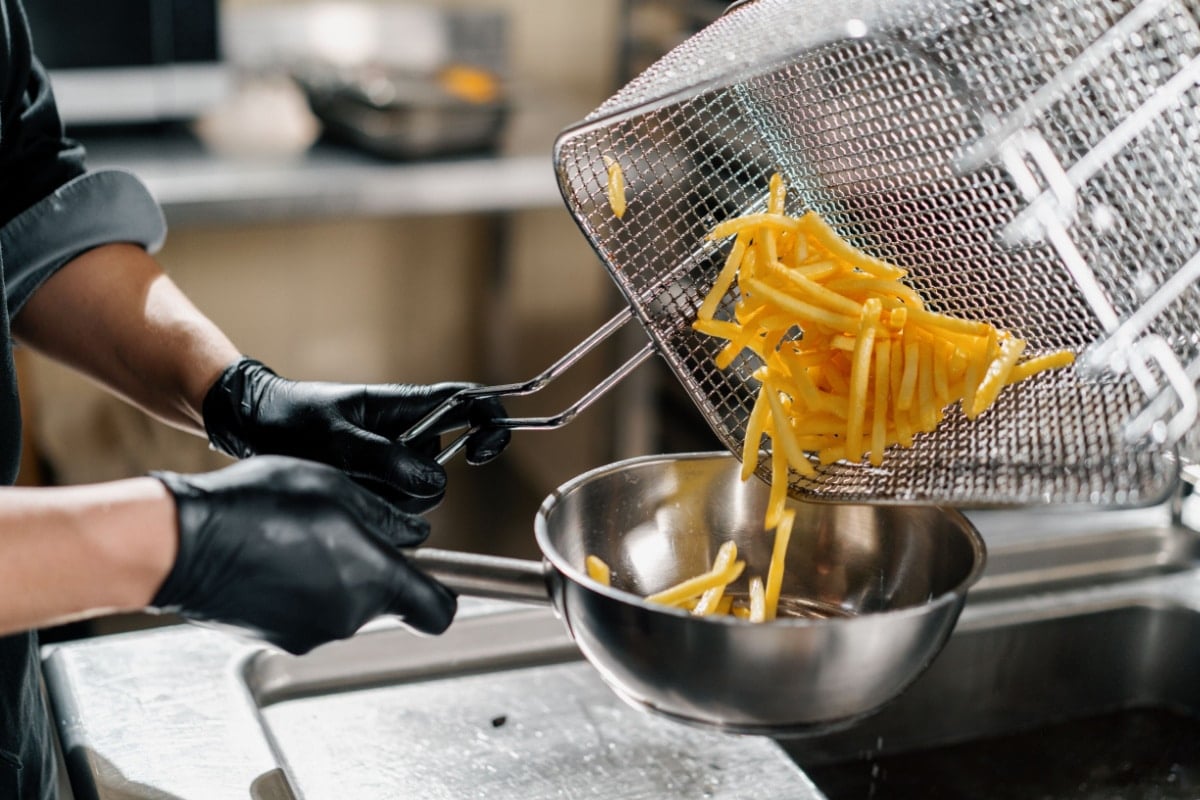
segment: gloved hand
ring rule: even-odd
[[[392,613],[420,632],[439,633],[449,626],[457,607],[453,593],[410,565],[397,550],[424,542],[430,527],[423,518],[402,512],[332,467],[285,457],[266,456],[242,461],[215,472],[192,475],[152,472],[176,498],[180,545],[175,564],[152,601],[154,607],[189,619],[233,625],[299,655],[324,642],[347,637],[376,616]]]
[[[487,426],[490,420],[506,416],[502,404],[496,399],[475,400],[452,408],[431,431],[406,446],[395,441],[446,399],[475,384],[464,383],[359,385],[323,382],[299,382],[281,378],[260,362],[245,357],[227,368],[208,392],[203,403],[204,424],[213,447],[238,458],[266,454],[288,455],[321,462],[342,469],[408,512],[420,513],[437,505],[445,491],[446,473],[433,457],[440,450],[439,434],[469,425],[478,428],[465,443],[467,462],[480,465],[496,457],[510,441],[510,430]]]

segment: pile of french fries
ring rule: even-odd
[[[747,424],[742,453],[743,480],[757,469],[762,436],[771,439],[771,499],[765,522],[767,530],[778,525],[786,500],[790,469],[807,476],[816,474],[811,454],[822,464],[865,459],[879,467],[888,446],[912,447],[915,433],[933,431],[956,402],[972,420],[989,410],[1003,388],[1046,370],[1072,365],[1075,354],[1063,349],[1023,359],[1026,341],[984,322],[957,318],[930,310],[917,292],[902,282],[907,272],[849,246],[815,211],[796,217],[785,214],[785,186],[777,173],[769,181],[767,210],[721,222],[708,236],[716,241],[733,237],[733,244],[716,281],[699,308],[694,329],[727,342],[716,357],[716,365],[724,369],[744,350],[753,353],[761,364],[754,374],[761,385]],[[729,319],[717,319],[716,311],[735,283],[741,292]]]
[[[723,370],[747,352],[760,364],[753,374],[761,385],[747,422],[742,452],[742,480],[749,479],[757,469],[764,435],[770,440],[770,493],[763,528],[776,534],[767,582],[751,577],[749,608],[721,600],[729,583],[742,575],[734,552],[722,558],[727,542],[709,571],[647,598],[653,601],[689,607],[695,613],[734,613],[758,622],[774,618],[793,515],[786,507],[791,470],[803,476],[815,476],[815,464],[865,460],[879,467],[889,446],[912,447],[916,433],[933,431],[956,402],[968,419],[976,419],[993,405],[1004,387],[1074,362],[1074,353],[1062,349],[1025,358],[1026,341],[984,322],[957,318],[928,309],[920,294],[903,282],[907,271],[862,252],[845,242],[815,211],[792,217],[785,212],[786,189],[780,174],[770,178],[765,212],[748,214],[719,223],[708,236],[713,240],[734,240],[721,270],[698,310],[693,329],[725,341],[714,361]],[[726,318],[717,318],[723,301],[735,287],[740,291]]]
[[[729,591],[729,586],[742,576],[746,565],[744,560],[739,560],[735,541],[726,541],[720,546],[709,570],[646,597],[648,601],[687,609],[695,616],[720,615],[731,615],[753,622],[766,622],[776,617],[783,579],[785,557],[794,521],[794,511],[786,509],[776,529],[771,558],[766,579],[759,576],[750,577],[747,597],[737,597]],[[602,585],[611,585],[611,568],[596,555],[588,555],[586,561],[588,576]]]

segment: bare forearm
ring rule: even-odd
[[[13,323],[14,333],[21,342],[75,368],[165,422],[198,433],[202,432],[201,405],[205,393],[222,371],[240,355],[229,339],[184,296],[149,254],[134,245],[114,244],[88,251],[55,273],[32,297]]]
[[[109,483],[65,488],[0,488],[0,635],[110,612],[139,609],[148,605],[175,561],[178,539],[173,501],[164,486],[153,478],[139,478]]]

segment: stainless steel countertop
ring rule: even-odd
[[[219,632],[187,625],[116,635],[46,648],[46,676],[76,793],[83,797],[218,800],[222,798],[485,798],[489,800],[600,797],[610,800],[669,800],[675,798],[818,800],[823,796],[775,742],[765,738],[732,736],[684,727],[625,706],[580,657],[551,611],[466,599],[452,629],[439,637],[417,637],[396,625],[376,624],[356,637],[295,658]]]
[[[814,763],[818,754],[859,752],[862,737],[877,742],[872,725],[793,745],[687,727],[628,707],[604,685],[548,609],[464,599],[456,624],[439,637],[417,637],[394,623],[377,622],[357,636],[297,658],[224,633],[191,626],[175,626],[48,646],[44,653],[45,677],[78,796],[103,799],[332,798],[354,800],[401,797],[514,799],[603,797],[607,799],[756,798],[821,800],[823,795],[795,763]],[[1031,695],[994,709],[998,687],[1044,689],[1050,696],[1089,699],[1087,691],[1063,691],[1054,656],[1031,685],[1008,673],[995,648],[1016,647],[1015,630],[1039,629],[1061,616],[1064,640],[1082,648],[1097,616],[1112,612],[1116,621],[1142,619],[1128,610],[1200,611],[1199,539],[1164,507],[1116,512],[980,512],[971,514],[990,546],[988,571],[973,592],[946,652],[921,681],[878,719],[919,721],[907,735],[923,734],[933,705],[951,689],[979,691],[953,703],[955,725],[981,725],[1031,713],[1045,704]],[[1094,686],[1096,702],[1125,701],[1127,693],[1173,691],[1118,682],[1115,687]],[[1162,660],[1170,661],[1170,642],[1155,643]],[[1183,518],[1196,517],[1195,497],[1183,508]],[[962,677],[990,674],[998,672],[976,686]],[[1036,660],[1039,648],[1021,651]],[[904,739],[893,729],[888,741]]]

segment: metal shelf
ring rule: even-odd
[[[301,155],[258,158],[221,156],[186,135],[167,134],[81,139],[88,150],[90,167],[127,169],[140,176],[161,204],[169,224],[176,226],[211,225],[243,225],[277,220],[350,216],[391,216],[472,213],[496,213],[563,206],[549,155],[486,155],[406,163],[388,162],[336,146],[319,144]]]

